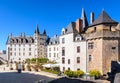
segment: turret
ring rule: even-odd
[[[88,23],[86,15],[84,9],[82,8],[81,20],[83,21],[82,25],[83,23],[82,27],[82,31],[84,31],[84,28],[88,26]]]
[[[38,26],[38,25],[37,23],[36,28],[34,34],[40,34]]]

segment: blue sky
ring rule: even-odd
[[[89,16],[91,11],[95,13],[95,18],[99,15],[103,8],[111,17],[111,18],[119,22],[120,22],[120,8],[119,3],[120,5],[120,0],[0,0],[0,34],[1,32],[0,39],[0,50],[5,50],[6,48],[6,41],[9,33],[12,33],[14,37],[15,36],[19,36],[21,32],[23,32],[27,35],[31,35],[31,37],[34,33],[34,29],[35,31],[36,24],[38,24],[40,32],[41,33],[43,33],[43,30],[46,29],[47,35],[51,37],[55,35],[56,34],[60,34],[62,28],[67,26],[71,21],[74,21],[81,16],[81,9],[84,8],[87,15],[88,22],[89,20]]]

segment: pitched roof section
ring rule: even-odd
[[[84,28],[89,25],[88,24],[87,18],[83,7],[82,9],[81,18],[83,22],[83,27],[81,28]]]
[[[66,28],[66,33],[73,33],[74,31],[75,26],[75,22],[71,22]]]
[[[37,23],[36,28],[34,33],[40,34],[38,26],[38,25]]]
[[[101,13],[96,20],[91,24],[91,26],[103,23],[118,23],[116,21],[112,20],[110,16],[109,16],[103,9]]]
[[[53,45],[54,44],[59,44],[59,36],[55,35],[54,37],[50,38],[49,44]]]

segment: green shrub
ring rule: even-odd
[[[78,77],[84,74],[84,72],[80,70],[74,71],[69,70],[65,70],[64,73],[66,75],[69,77]]]
[[[27,58],[25,62],[29,64],[30,64],[30,59],[28,57],[28,60]]]
[[[25,70],[25,66],[26,65],[22,64],[22,70]]]
[[[29,61],[32,63],[36,63],[36,59],[34,58],[33,58]]]
[[[90,70],[89,73],[90,76],[100,77],[101,74],[98,70],[94,69],[95,70]]]
[[[66,75],[69,77],[71,77],[75,76],[74,72],[70,70],[65,70],[64,73]]]
[[[12,64],[10,64],[10,70],[13,70]]]
[[[0,59],[0,65],[4,64],[3,63]]]
[[[27,64],[27,70],[30,71],[31,71],[30,64]]]
[[[18,62],[15,63],[16,67],[16,70],[18,70]]]
[[[77,71],[78,76],[80,76],[84,75],[84,72],[81,70],[77,70],[76,73]]]

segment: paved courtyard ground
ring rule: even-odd
[[[38,80],[44,80],[42,79],[46,80],[46,83],[54,79],[55,78],[51,78],[49,77],[36,74],[28,73],[24,73],[10,72],[2,72],[4,73],[0,73],[0,83],[38,83]]]
[[[22,71],[22,73],[17,73],[17,71],[16,70],[12,70],[12,71],[7,68],[4,70],[3,68],[6,66],[2,65],[4,66],[0,66],[0,83],[38,83],[39,80],[45,80],[46,82],[45,83],[51,82],[49,83],[54,83],[54,82],[54,80],[59,80],[59,81],[55,82],[56,83],[61,83],[59,82],[60,80],[59,79],[61,79],[61,77],[59,77],[55,74],[52,74],[47,72],[39,71],[41,72],[27,71]],[[84,83],[110,83],[109,81],[105,80],[93,80],[90,82],[86,82],[88,80],[81,80],[82,81],[78,80],[81,81],[78,83],[83,83],[83,82],[84,81]],[[65,82],[61,82],[63,83],[66,82],[64,83],[68,83],[63,80]]]

